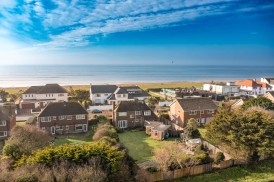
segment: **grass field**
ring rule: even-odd
[[[151,139],[150,137],[145,134],[145,131],[126,131],[126,132],[119,134],[120,143],[122,143],[128,150],[129,154],[137,163],[141,163],[153,159],[153,150],[161,146],[162,144],[166,142],[170,142],[170,140],[176,140],[172,138],[167,141],[159,141]]]
[[[198,87],[202,87],[203,82],[164,82],[160,83],[136,83],[120,84],[117,85],[137,85],[140,87],[145,90],[149,88],[167,88],[186,87],[193,87],[191,86]],[[3,88],[4,90],[10,94],[15,94],[24,92],[27,88],[28,87],[12,87],[8,88]],[[79,89],[84,90],[88,90],[90,89],[90,85],[73,85],[69,86],[63,86],[67,89],[69,89],[69,87],[71,87],[75,90]]]
[[[92,142],[92,138],[90,134],[86,135],[88,134],[77,134],[73,135],[70,135],[57,138],[54,141],[54,145],[71,144],[80,144]]]
[[[210,173],[200,175],[192,177],[179,179],[177,180],[172,180],[175,182],[228,182],[267,182],[274,181],[274,161],[273,159],[271,160],[261,161],[260,163],[249,166],[241,167],[239,166],[221,170]]]

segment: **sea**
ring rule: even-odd
[[[117,84],[121,83],[154,82],[182,82],[186,81],[190,82],[195,81],[232,81],[246,79],[252,79],[264,77],[274,77],[274,66],[229,66],[189,65],[180,65],[173,64],[169,65],[10,65],[0,66],[0,87],[22,87],[36,85],[43,85],[47,83],[57,83],[61,85],[75,85],[98,84]]]

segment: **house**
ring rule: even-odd
[[[215,103],[209,98],[185,98],[183,99],[177,99],[171,104],[170,109],[170,115],[171,121],[180,126],[181,127],[185,127],[187,123],[188,120],[192,118],[196,119],[199,123],[203,124],[212,119],[213,115],[217,111],[217,107]]]
[[[243,99],[239,99],[235,101],[231,106],[232,109],[236,109],[241,107],[244,103],[244,100]]]
[[[156,120],[158,119],[156,115],[154,113],[144,102],[134,101],[121,101],[115,108],[114,106],[113,119],[113,124],[115,127],[124,129],[131,128],[144,127],[145,125],[145,121],[151,121]]]
[[[91,85],[90,90],[90,98],[93,104],[107,104],[105,103],[111,104],[115,103],[117,104],[122,101],[144,100],[149,97],[150,97],[150,95],[137,86],[125,86],[107,85]]]
[[[11,106],[1,106],[0,109],[0,141],[3,140],[8,139],[6,138],[10,136],[10,132],[12,128],[16,125],[16,121],[15,108],[14,108]]]
[[[204,84],[203,86],[203,90],[209,91],[211,92],[215,92],[217,94],[226,95],[230,94],[231,95],[236,94],[240,92],[240,86],[236,85],[233,85],[235,84],[228,82],[230,83],[224,84]]]
[[[168,131],[171,126],[170,125],[166,125],[160,122],[154,121],[146,121],[146,126],[145,124],[146,130],[146,134],[151,136],[152,139],[159,140],[163,140],[169,137],[169,131]]]
[[[263,96],[265,97],[272,101],[274,104],[274,91],[270,91],[272,92],[268,92]]]
[[[73,133],[86,132],[88,131],[88,113],[84,108],[82,105],[77,102],[52,102],[47,105],[41,112],[38,116],[37,119],[37,127],[52,134],[52,135],[59,134]]]
[[[44,108],[48,103],[53,102],[59,102],[63,101],[67,102],[68,100],[68,94],[66,90],[64,88],[57,84],[47,84],[43,86],[32,86],[27,89],[22,95],[22,99],[20,103],[20,109],[25,109]]]
[[[193,97],[197,96],[202,97],[208,97],[213,95],[215,93],[207,91],[195,88],[196,87],[192,87],[190,88],[165,88],[161,89],[160,94],[164,96],[166,98],[172,98],[172,99],[176,98]]]
[[[267,92],[272,90],[272,88],[268,83],[256,81],[257,80],[248,79],[250,80],[246,80],[240,81],[235,82],[235,84],[240,86],[240,91],[242,94],[249,95],[255,95],[253,96],[263,95]]]
[[[274,89],[274,78],[261,78],[261,82],[269,84],[272,88],[273,91]]]

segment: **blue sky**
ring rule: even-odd
[[[164,0],[82,0],[0,0],[0,64],[169,64],[172,60],[176,64],[200,64],[209,65],[213,64],[228,65],[240,64],[245,65],[274,65],[274,0]]]

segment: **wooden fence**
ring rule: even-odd
[[[160,171],[151,173],[143,169],[142,169],[144,174],[146,175],[142,176],[145,178],[144,181],[151,182],[157,181],[168,180],[194,175],[200,174],[212,171],[212,163],[208,163],[210,164],[199,165],[191,167],[180,169],[172,171],[165,171],[167,172]]]

